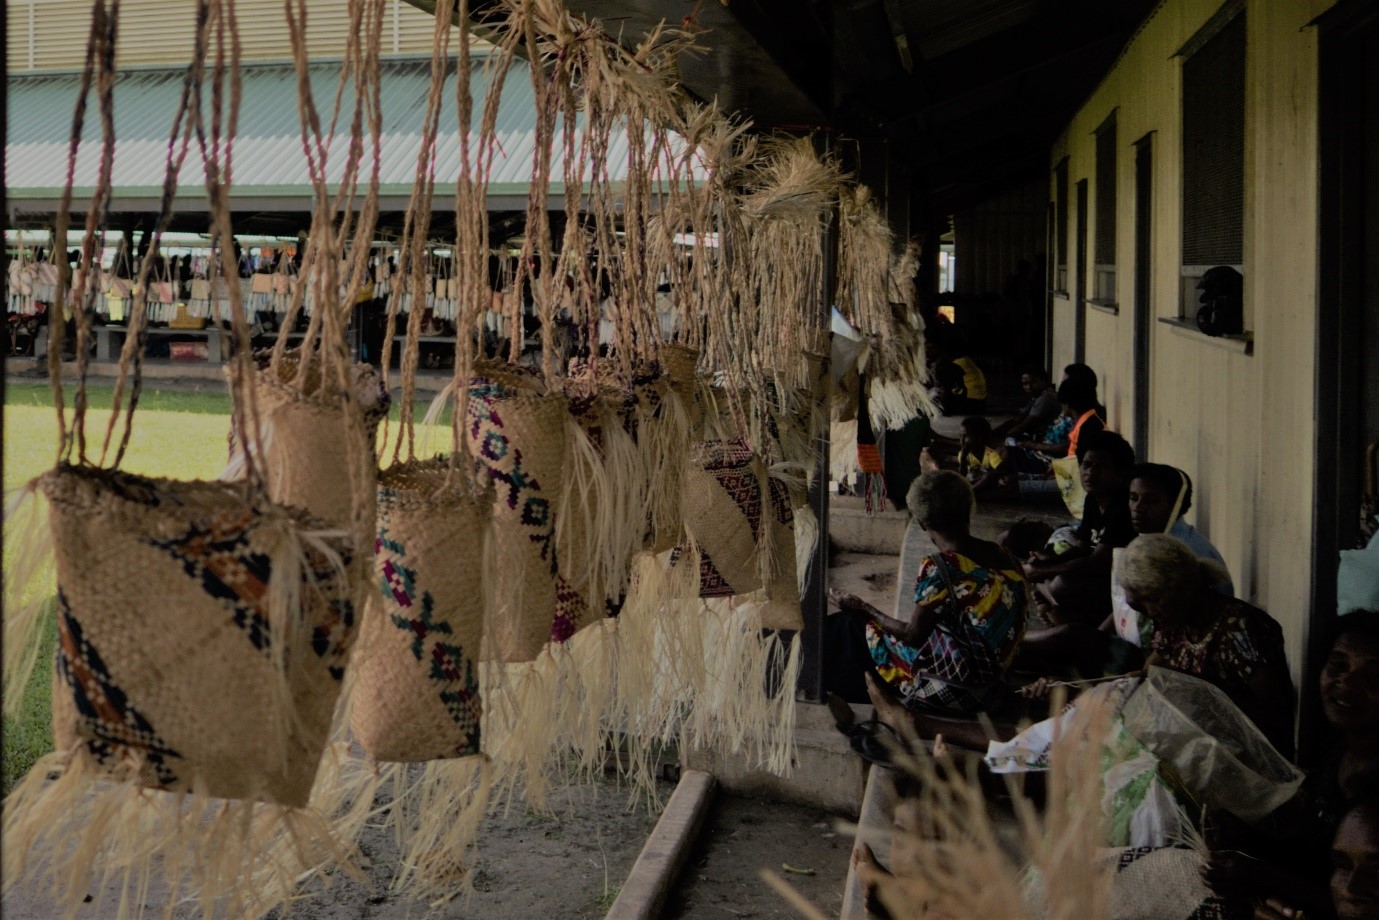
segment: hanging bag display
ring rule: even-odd
[[[53,547],[58,641],[54,686],[55,752],[38,762],[5,802],[3,883],[37,892],[32,872],[39,867],[57,907],[75,914],[104,878],[122,879],[121,901],[142,897],[154,871],[166,883],[168,904],[194,896],[208,915],[257,915],[290,896],[296,880],[328,863],[349,864],[350,844],[333,837],[320,814],[306,807],[321,765],[356,626],[349,569],[355,545],[319,520],[270,501],[251,447],[244,480],[236,484],[148,478],[121,471],[139,393],[147,283],[171,212],[165,207],[141,264],[103,445],[89,444],[84,366],[70,418],[59,408],[60,449],[57,465],[28,487],[48,500],[48,522],[24,542]],[[5,604],[5,700],[12,716],[31,672],[45,598],[22,589]],[[106,150],[114,147],[112,94],[116,5],[94,7],[86,81],[97,83]],[[201,153],[208,179],[214,236],[222,254],[230,244],[227,151],[214,132]],[[167,167],[170,186],[196,129],[225,122],[202,111],[200,97],[185,97],[174,123]],[[80,263],[93,275],[98,227],[111,197],[107,171],[96,185]],[[220,48],[233,43],[233,23],[221,2],[209,0],[200,44],[218,35]],[[243,385],[234,387],[236,438],[256,445],[252,396]],[[56,402],[62,406],[61,325],[55,323],[49,355]],[[247,323],[237,299],[230,311],[242,363],[248,360]],[[21,585],[44,571],[31,557],[6,576]],[[59,210],[57,237],[65,239],[73,194],[69,181]],[[75,310],[78,342],[90,336],[91,309]],[[238,70],[218,60],[213,82],[238,81]],[[79,283],[75,295],[89,309],[99,293]],[[201,80],[205,47],[194,55],[189,78]],[[115,904],[90,907],[99,915],[113,915]],[[81,105],[73,135],[81,134]]]

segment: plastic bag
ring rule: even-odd
[[[1248,822],[1259,821],[1294,796],[1303,779],[1303,773],[1274,749],[1257,727],[1216,687],[1200,679],[1168,669],[1150,667],[1148,675],[1122,708],[1121,714],[1126,730],[1169,768],[1184,790],[1204,805],[1223,809]]]
[[[1150,630],[1145,628],[1150,625],[1147,620],[1142,621],[1139,612],[1129,605],[1123,588],[1120,581],[1124,548],[1115,548],[1112,552],[1111,596],[1113,621],[1116,633],[1121,639],[1138,647],[1147,648]]]
[[[1079,465],[1075,455],[1052,460],[1050,465],[1061,496],[1070,514],[1077,520],[1082,520],[1086,497],[1086,493],[1081,480]]]
[[[1337,579],[1337,614],[1341,615],[1358,610],[1379,610],[1379,536],[1370,539],[1365,549],[1341,551]]]

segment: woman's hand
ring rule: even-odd
[[[869,612],[870,606],[857,595],[839,590],[831,587],[828,591],[829,600],[842,610],[849,611]]]
[[[1053,682],[1049,677],[1040,677],[1033,682],[1017,689],[1017,694],[1025,699],[1036,700],[1047,700],[1052,690]]]
[[[1268,898],[1265,902],[1257,907],[1253,916],[1254,920],[1305,920],[1305,915],[1303,911],[1289,906],[1274,898]]]

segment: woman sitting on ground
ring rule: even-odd
[[[1177,670],[1212,683],[1225,693],[1285,757],[1291,757],[1295,695],[1286,657],[1281,626],[1264,611],[1215,590],[1222,574],[1214,564],[1199,559],[1184,543],[1163,533],[1138,536],[1123,552],[1120,579],[1128,605],[1153,621],[1152,643],[1147,663]]]
[[[1364,796],[1379,784],[1379,611],[1358,611],[1337,618],[1332,646],[1320,675],[1321,704],[1335,742],[1309,775],[1298,796],[1278,810],[1271,822],[1274,833],[1266,837],[1253,828],[1235,835],[1239,838],[1218,843],[1203,876],[1215,892],[1235,897],[1246,896],[1274,901],[1280,916],[1297,916],[1284,912],[1283,906],[1315,916],[1325,916],[1328,903],[1326,888],[1331,868],[1328,850],[1346,812],[1346,804]]]
[[[1065,380],[1058,390],[1058,399],[1063,410],[1039,440],[1006,441],[1005,459],[1017,476],[1020,496],[1027,499],[1054,498],[1059,497],[1059,488],[1053,476],[1051,464],[1054,460],[1078,455],[1080,439],[1104,429],[1103,419],[1096,413],[1095,391],[1082,380]]]
[[[830,593],[835,603],[863,626],[875,670],[885,682],[887,691],[899,697],[907,708],[968,715],[990,709],[1006,697],[1005,675],[1022,637],[1029,608],[1028,589],[1019,563],[996,544],[973,537],[969,528],[975,501],[971,486],[961,475],[948,471],[928,471],[916,479],[908,492],[907,505],[916,522],[924,528],[938,550],[921,561],[916,582],[914,610],[905,621],[891,618],[852,594]]]

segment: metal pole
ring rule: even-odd
[[[829,410],[832,394],[831,368],[825,375],[822,412],[824,423],[815,440],[815,477],[807,498],[818,522],[818,543],[807,570],[802,605],[804,627],[801,637],[801,666],[797,687],[797,698],[810,702],[821,702],[823,698],[823,660],[825,652],[822,635],[827,609],[829,539],[829,473],[830,467]],[[836,286],[839,213],[835,204],[829,225],[823,234],[824,270],[818,306],[827,329],[831,326],[833,292]],[[830,140],[826,135],[821,139],[824,152],[830,150]]]

